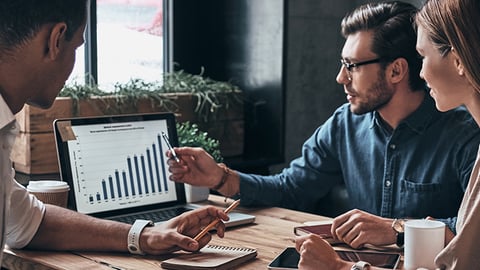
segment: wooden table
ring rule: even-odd
[[[239,247],[256,248],[258,253],[257,258],[242,265],[237,269],[267,269],[268,264],[286,247],[294,245],[293,227],[308,221],[324,221],[330,218],[276,207],[260,208],[244,208],[240,207],[235,210],[257,216],[253,224],[245,225],[227,229],[226,235],[223,239],[213,236],[211,243],[215,244]],[[10,269],[103,269],[107,270],[118,269],[161,269],[160,262],[170,256],[140,256],[123,253],[77,252],[51,252],[20,250],[12,250],[7,248],[4,250],[3,267]],[[203,204],[209,204],[221,207],[226,207],[222,197],[210,195],[209,200]]]

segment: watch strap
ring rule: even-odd
[[[394,219],[393,223],[392,224],[392,228],[396,233],[396,245],[401,248],[404,246],[404,225],[406,221],[406,219]]]
[[[154,225],[153,221],[149,220],[145,220],[137,219],[131,227],[128,234],[127,243],[127,247],[129,252],[133,254],[143,255],[145,254],[141,249],[139,243],[139,241],[140,235],[144,228],[148,226],[152,226]]]
[[[404,233],[397,233],[396,245],[401,248],[402,247],[404,246]]]
[[[365,270],[369,269],[370,265],[371,267],[370,263],[363,261],[359,261],[355,263],[351,268],[351,270]]]

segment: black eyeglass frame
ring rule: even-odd
[[[340,59],[341,64],[344,66],[347,71],[351,72],[353,68],[368,64],[379,63],[381,60],[381,58],[377,58],[369,60],[354,63],[350,63],[348,62],[344,59]]]

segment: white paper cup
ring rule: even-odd
[[[186,201],[190,203],[193,202],[197,202],[207,200],[209,196],[210,191],[208,187],[203,187],[193,186],[189,184],[185,184],[185,187]]]
[[[63,207],[67,207],[68,196],[68,192],[70,189],[67,183],[62,181],[46,180],[40,180],[38,181],[30,181],[27,187],[27,190],[41,201],[45,203],[51,204]]]
[[[419,268],[435,269],[434,259],[440,251],[444,248],[445,240],[445,224],[439,221],[429,220],[421,219],[423,220],[410,220],[405,223],[405,230],[404,261],[404,268],[407,270],[415,270]]]

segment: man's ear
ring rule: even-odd
[[[50,29],[50,34],[47,41],[47,47],[45,53],[45,57],[49,59],[50,60],[55,60],[58,56],[61,50],[66,37],[67,25],[64,23],[57,23]]]
[[[390,64],[387,69],[387,75],[392,83],[397,83],[403,80],[408,74],[408,63],[406,59],[402,58],[397,58],[391,63]]]

